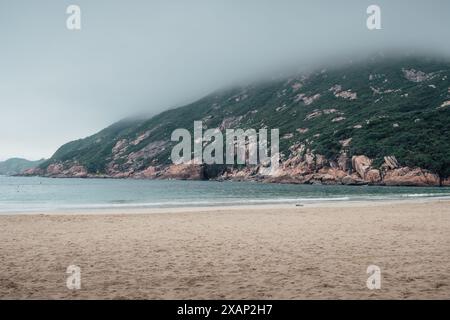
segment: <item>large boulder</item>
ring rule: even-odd
[[[420,168],[416,168],[412,169],[408,167],[398,168],[400,169],[391,170],[386,172],[383,180],[386,186],[440,186],[440,181],[439,176],[431,173],[425,170]]]
[[[165,171],[161,174],[161,178],[168,179],[191,180],[199,180],[203,179],[202,165],[188,164],[182,164],[174,165],[176,164],[168,166]]]
[[[320,169],[318,173],[321,174],[326,175],[330,175],[334,177],[336,181],[337,180],[340,180],[346,176],[347,176],[347,173],[340,169],[327,167],[325,168]]]
[[[302,176],[280,175],[282,176],[271,176],[267,177],[262,181],[269,183],[289,184],[304,184],[305,182],[305,178],[306,177]]]
[[[159,171],[157,167],[153,166],[149,166],[149,167],[142,171],[136,174],[135,175],[136,178],[153,179],[157,177],[160,171]]]
[[[384,162],[383,167],[384,167],[391,170],[399,168],[400,166],[395,156],[387,156],[385,157],[384,158]]]
[[[365,180],[371,184],[375,184],[380,183],[382,179],[381,176],[380,170],[376,169],[371,169],[367,171],[365,175]]]
[[[372,161],[366,156],[362,155],[360,156],[353,156],[352,159],[352,165],[353,169],[357,172],[360,177],[365,180],[366,178],[366,174],[371,168]]]
[[[351,174],[353,175],[348,175],[344,176],[341,180],[341,183],[344,185],[363,185],[367,183],[356,174]]]
[[[325,156],[318,154],[317,154],[315,158],[315,169],[318,170],[324,167],[328,164],[328,162]]]

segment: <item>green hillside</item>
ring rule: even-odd
[[[28,169],[38,166],[44,162],[46,160],[30,161],[25,159],[19,158],[13,158],[6,160],[7,161],[0,162],[0,175],[14,175],[19,174]]]
[[[450,104],[450,61],[420,57],[398,58],[375,57],[371,59],[323,70],[216,92],[189,105],[164,112],[150,119],[137,121],[121,121],[88,138],[68,143],[60,148],[51,159],[40,165],[45,168],[52,163],[77,163],[84,166],[90,174],[107,174],[112,167],[122,171],[132,170],[136,171],[143,170],[149,166],[169,164],[171,147],[170,136],[173,130],[180,128],[193,129],[193,121],[202,120],[207,128],[225,127],[236,128],[280,128],[280,147],[284,161],[292,155],[291,145],[304,143],[317,154],[321,154],[332,160],[337,158],[341,152],[343,141],[348,140],[348,155],[366,155],[374,160],[374,164],[381,165],[384,155],[394,155],[402,165],[428,169],[444,177],[450,176]],[[114,154],[113,149],[122,139],[127,146]]]

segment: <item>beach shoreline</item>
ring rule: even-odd
[[[288,202],[284,203],[278,202],[243,204],[217,205],[216,204],[197,206],[183,206],[179,205],[169,206],[151,207],[143,205],[129,206],[111,206],[97,207],[75,208],[62,208],[21,211],[21,210],[0,212],[0,217],[20,215],[27,215],[31,216],[38,215],[51,215],[55,216],[64,215],[122,215],[168,213],[188,213],[217,211],[266,210],[279,210],[297,208],[326,208],[328,207],[339,208],[385,206],[400,204],[415,204],[438,203],[444,202],[450,204],[450,197],[446,196],[442,197],[424,197],[397,199],[375,199],[353,200],[336,200],[318,201],[314,199],[294,202]]]
[[[446,299],[450,299],[450,254],[450,201],[426,198],[395,201],[321,203],[297,205],[277,205],[226,207],[180,208],[93,211],[0,215],[0,299]],[[69,290],[66,286],[67,266],[78,265],[81,270],[81,290]],[[381,290],[369,290],[365,284],[369,276],[366,272],[369,265],[379,266],[381,270]]]

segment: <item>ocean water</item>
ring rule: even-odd
[[[86,209],[129,208],[159,208],[163,207],[239,205],[280,203],[284,204],[332,201],[385,200],[421,198],[434,197],[450,197],[450,188],[392,187],[360,186],[285,185],[248,182],[183,181],[92,179],[57,179],[34,177],[12,177],[0,176],[0,213],[58,211],[65,211]]]

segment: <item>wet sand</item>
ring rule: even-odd
[[[313,206],[275,205],[254,207],[223,207],[219,208],[146,210],[104,212],[97,214],[92,212],[15,215],[0,215],[0,299],[285,299],[450,299],[450,200],[424,201],[332,204]],[[70,291],[66,286],[66,269],[70,264],[81,267],[81,290]],[[381,290],[369,290],[366,286],[368,265],[378,265],[381,269]]]

